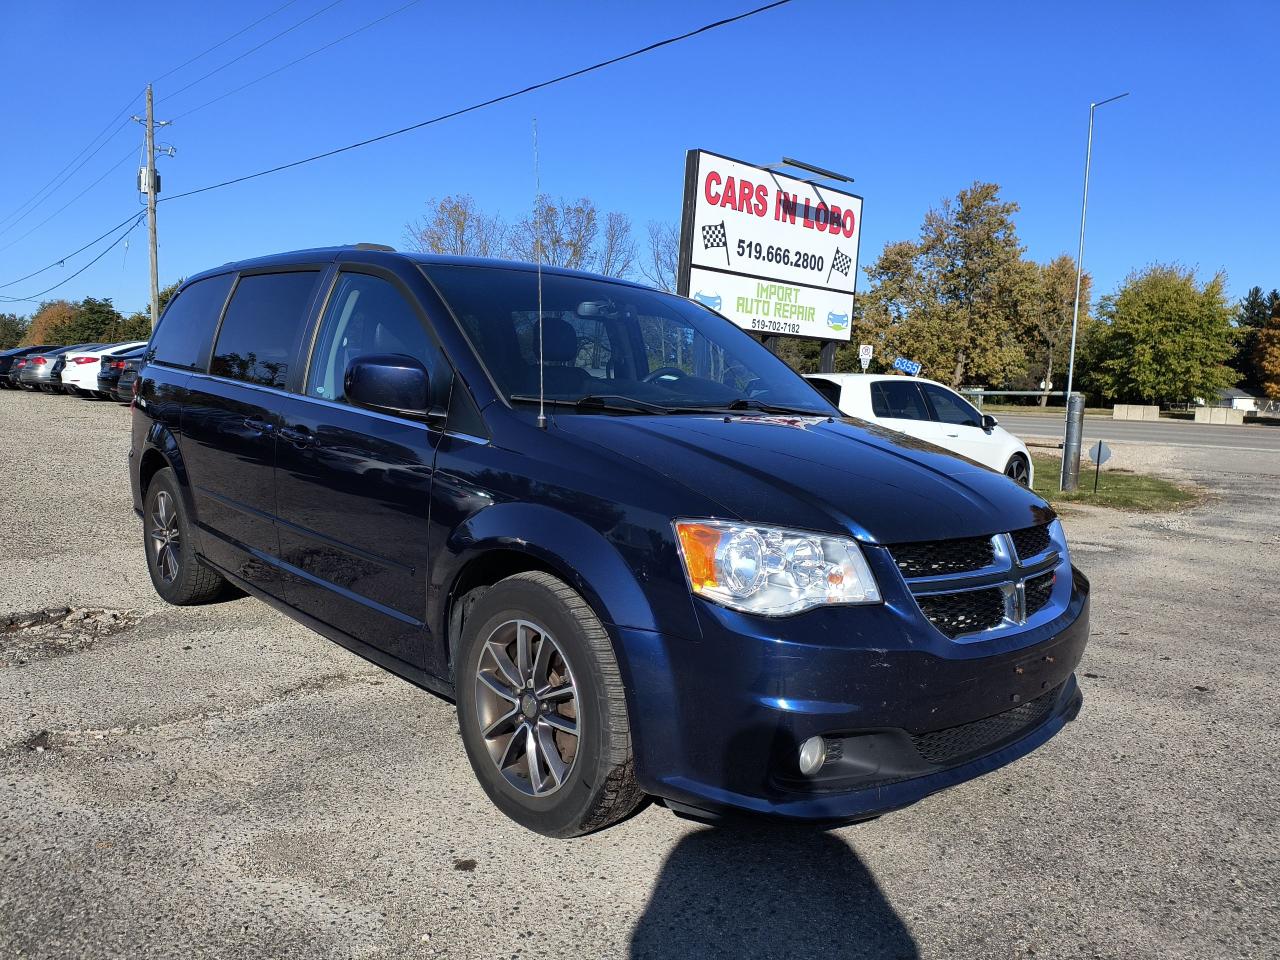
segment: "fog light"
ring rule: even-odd
[[[826,744],[824,738],[819,735],[808,739],[802,743],[799,754],[799,766],[802,773],[807,776],[816,773],[823,765],[827,756]]]

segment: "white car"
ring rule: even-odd
[[[65,365],[61,372],[61,381],[65,392],[87,395],[95,395],[99,394],[97,381],[102,359],[106,355],[129,350],[146,345],[146,341],[140,341],[106,345],[90,349],[68,352],[65,357]]]
[[[845,414],[907,434],[968,458],[1030,486],[1033,479],[1032,461],[1024,443],[999,426],[995,416],[984,415],[952,389],[930,380],[898,375],[842,374],[808,374],[807,378]]]

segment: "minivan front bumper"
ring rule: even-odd
[[[706,603],[698,607],[702,637],[696,640],[616,627],[627,680],[637,774],[644,789],[681,807],[712,813],[739,810],[810,821],[853,821],[877,816],[1013,762],[1044,744],[1078,713],[1083,699],[1073,674],[1088,640],[1088,580],[1072,567],[1071,599],[1060,616],[1036,629],[991,645],[952,642],[909,625],[910,616],[892,606],[828,608],[777,620],[744,617]],[[798,763],[799,745],[815,735],[825,738],[828,760],[812,777],[801,774]]]

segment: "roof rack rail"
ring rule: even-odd
[[[396,252],[395,248],[389,245],[369,242],[361,242],[353,245],[354,249],[390,252]]]

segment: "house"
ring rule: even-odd
[[[1252,394],[1237,387],[1229,387],[1219,393],[1217,402],[1215,405],[1248,412],[1257,412],[1259,407],[1258,398]]]

